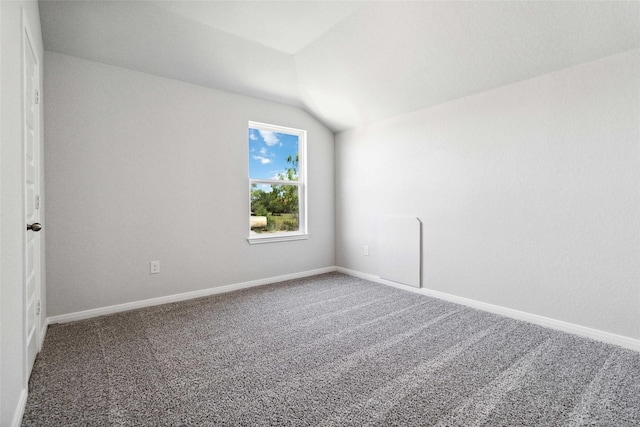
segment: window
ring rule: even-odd
[[[253,122],[249,122],[248,131],[249,157],[250,211],[249,244],[303,239],[307,239],[306,215],[306,131]]]

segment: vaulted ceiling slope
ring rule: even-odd
[[[527,2],[430,2],[228,1],[84,1],[45,0],[39,2],[45,49],[200,85],[288,104],[304,108],[336,132],[424,108],[628,50],[640,47],[640,2]]]

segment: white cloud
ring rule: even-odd
[[[276,135],[274,131],[269,131],[259,130],[260,135],[268,146],[273,146],[279,143],[279,140]]]
[[[249,135],[249,139],[253,140],[257,140],[258,139],[256,135],[252,132],[250,132]]]
[[[261,156],[254,156],[252,157],[256,160],[259,160],[263,165],[271,163],[271,160],[265,157]]]
[[[267,184],[258,184],[257,187],[257,189],[264,191],[265,193],[269,193],[273,191],[271,185]]]

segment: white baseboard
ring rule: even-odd
[[[27,389],[22,389],[14,414],[11,424],[12,427],[17,427],[21,426],[24,413],[26,407],[27,399],[28,394]]]
[[[336,267],[336,271],[345,274],[365,279],[371,281],[402,289],[407,291],[421,294],[500,315],[520,320],[561,331],[620,346],[631,350],[640,351],[640,340],[562,321],[538,315],[478,301],[441,292],[422,288],[416,288],[404,285],[380,278],[377,276],[348,269],[341,267]]]
[[[627,348],[636,351],[640,351],[640,340],[538,315],[432,290],[407,286],[392,281],[386,280],[374,275],[340,267],[331,266],[319,269],[245,282],[218,287],[116,305],[66,314],[47,318],[47,324],[61,323],[79,320],[141,308],[186,300],[285,281],[336,271],[345,274],[394,287],[404,290],[475,308],[481,310],[550,328],[578,335]],[[45,329],[40,339],[44,341]]]
[[[46,336],[48,325],[48,319],[45,319],[45,323],[41,325],[40,326],[40,340],[38,350],[39,351],[41,350]]]
[[[273,277],[217,287],[190,292],[143,300],[76,312],[61,315],[53,316],[47,318],[47,324],[62,323],[91,318],[135,309],[170,303],[223,293],[290,280],[336,271],[336,266],[329,267]]]

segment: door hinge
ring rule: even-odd
[[[36,195],[35,198],[35,209],[40,209],[40,195]]]
[[[37,301],[36,306],[36,315],[40,315],[41,311],[41,302],[39,301]]]
[[[39,104],[40,102],[40,92],[41,91],[37,90],[35,92],[35,104]]]

